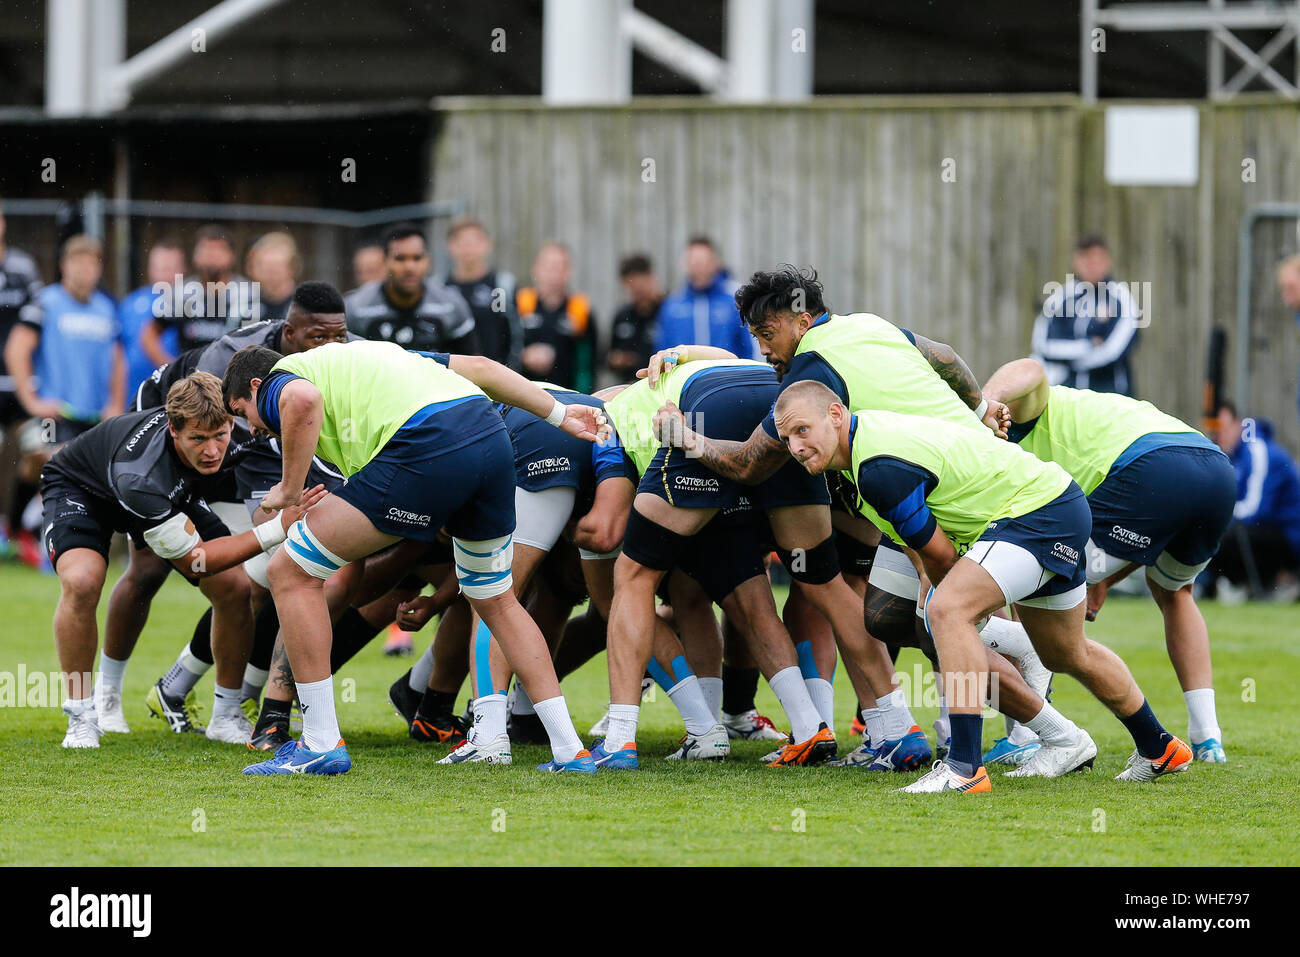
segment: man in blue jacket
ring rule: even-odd
[[[688,241],[684,263],[687,281],[683,288],[665,299],[659,310],[659,328],[655,347],[657,351],[684,344],[708,345],[723,348],[741,358],[757,358],[753,341],[742,322],[734,300],[737,285],[724,270],[715,244],[706,236],[694,236]]]
[[[1274,598],[1294,597],[1300,592],[1295,583],[1300,566],[1300,469],[1287,451],[1272,438],[1272,425],[1266,421],[1240,418],[1232,403],[1223,402],[1218,413],[1217,442],[1232,461],[1237,474],[1238,492],[1233,524],[1225,536],[1219,553],[1209,569],[1238,586],[1248,579],[1246,551],[1251,555],[1262,586],[1279,585]]]

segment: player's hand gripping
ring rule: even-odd
[[[651,389],[656,387],[659,377],[672,371],[677,365],[681,358],[681,350],[678,346],[670,349],[661,350],[653,354],[648,361],[646,368],[637,371],[636,375],[638,379],[648,378]]]
[[[558,426],[569,435],[593,442],[603,442],[611,436],[611,429],[604,411],[593,406],[574,404],[565,406],[565,416]]]
[[[984,396],[988,406],[982,421],[999,438],[1008,440],[1008,432],[1011,422],[1011,412],[1008,406],[1003,402]]]

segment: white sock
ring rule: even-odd
[[[506,695],[501,693],[489,694],[474,698],[473,705],[474,724],[472,730],[473,743],[485,745],[501,735],[506,734],[507,702]]]
[[[189,651],[188,642],[162,680],[162,691],[170,697],[184,699],[212,665],[198,659]]]
[[[777,697],[791,723],[791,729],[795,742],[804,742],[817,733],[821,719],[805,687],[802,674],[797,666],[791,666],[775,674],[769,681],[769,685]]]
[[[1038,735],[1024,724],[1011,719],[1007,735],[1008,741],[1011,745],[1019,747],[1039,741]]]
[[[213,719],[221,717],[240,713],[241,688],[225,688],[214,683],[214,694]]]
[[[408,681],[409,688],[422,695],[427,690],[429,679],[433,669],[434,656],[432,643],[412,667]]]
[[[906,696],[900,687],[884,697],[877,699],[877,706],[880,710],[884,721],[884,732],[886,740],[897,740],[905,736],[915,724],[906,701]]]
[[[721,704],[723,693],[723,681],[721,677],[697,677],[703,694],[716,723],[721,723]]]
[[[110,657],[101,651],[100,658],[100,678],[103,687],[112,688],[120,691],[122,687],[124,674],[128,661],[127,659],[118,660]]]
[[[834,732],[834,692],[833,687],[829,681],[819,678],[805,678],[805,685],[822,722],[826,723],[830,730]]]
[[[303,720],[302,742],[308,750],[319,753],[327,752],[337,747],[341,737],[335,710],[332,675],[324,679],[313,682],[297,682],[296,691]]]
[[[1037,657],[1024,626],[1019,622],[997,617],[991,617],[980,635],[982,643],[1005,656],[1019,659],[1026,656]]]
[[[511,713],[515,715],[527,715],[537,713],[533,703],[521,682],[516,678],[514,689],[514,698],[511,709]]]
[[[1050,704],[1045,702],[1039,713],[1023,726],[1039,736],[1043,743],[1060,747],[1073,745],[1078,739],[1080,730],[1072,721],[1065,717]]]
[[[610,753],[627,747],[635,743],[640,707],[636,705],[610,704],[608,714],[606,742],[605,750]]]
[[[536,713],[546,728],[550,740],[554,761],[562,763],[572,761],[584,747],[573,724],[563,694],[535,703]]]
[[[1192,741],[1199,743],[1211,738],[1222,741],[1221,731],[1218,724],[1215,703],[1215,692],[1211,687],[1183,692],[1189,716],[1189,736]]]
[[[935,723],[935,730],[941,744],[951,736],[951,723],[949,719],[949,712],[946,697],[941,695],[939,699],[939,717]]]
[[[70,715],[78,715],[88,712],[93,712],[95,709],[93,696],[82,699],[64,699],[62,706],[64,712]]]
[[[879,708],[864,708],[861,713],[862,719],[865,726],[865,739],[875,747],[879,747],[884,742],[884,720]]]
[[[704,735],[717,723],[702,692],[698,678],[694,675],[689,675],[668,690],[668,695],[681,714],[687,733],[693,735]]]

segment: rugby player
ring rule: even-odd
[[[736,292],[736,303],[765,360],[777,371],[783,389],[799,381],[819,381],[831,388],[846,407],[883,409],[938,418],[966,428],[1004,431],[1007,410],[982,399],[978,381],[955,350],[868,314],[836,315],[828,310],[815,271],[785,266],[770,272],[757,272]],[[855,674],[858,659],[870,657],[893,676],[890,655],[873,637],[889,647],[919,646],[938,670],[934,648],[916,613],[921,581],[912,556],[889,538],[882,539],[871,563],[865,598],[865,622],[855,609],[863,605],[838,573],[843,544],[837,549],[835,540],[851,538],[856,529],[844,523],[832,539],[830,513],[825,512],[797,541],[790,526],[772,522],[778,549],[787,553],[814,538],[821,543],[805,552],[810,573],[791,572],[806,596],[831,623],[860,700],[877,704],[862,714],[867,727],[862,745],[846,763],[876,770],[911,770],[930,758],[925,735],[914,725],[902,726],[896,717],[906,709],[905,696],[891,678],[889,689],[869,697]],[[715,474],[745,484],[759,483],[789,462],[789,452],[779,438],[770,413],[745,441],[723,441],[697,434],[681,422],[671,435]],[[1011,716],[1025,721],[1040,712],[1042,700],[1009,662],[995,653],[990,660],[999,672],[1000,705]],[[1019,623],[993,617],[981,637],[1030,662],[1034,651]],[[723,350],[688,345],[672,351],[677,365],[717,356]],[[661,415],[681,419],[680,410],[666,404]],[[863,552],[871,543],[861,540],[848,554]],[[845,492],[855,498],[853,480],[846,476]],[[860,652],[844,655],[846,641]],[[835,495],[836,506],[853,511]],[[946,718],[946,706],[941,698],[941,721]]]
[[[466,599],[496,636],[527,687],[551,736],[553,757],[542,770],[594,772],[594,766],[574,730],[540,632],[513,595],[511,575],[514,510],[513,453],[503,423],[488,398],[525,408],[572,434],[594,441],[605,428],[601,411],[585,405],[565,405],[505,367],[482,357],[411,353],[389,343],[331,344],[301,355],[284,357],[264,347],[247,347],[230,360],[223,386],[227,405],[256,429],[281,437],[284,477],[261,501],[269,512],[297,503],[314,451],[350,478],[320,503],[320,512],[292,526],[287,546],[274,556],[267,571],[303,715],[303,738],[284,744],[270,761],[244,769],[250,774],[343,773],[352,765],[337,725],[329,660],[329,618],[322,585],[337,570],[403,538],[432,543],[444,525],[452,535],[456,567]]]
[[[1121,658],[1083,635],[1086,584],[1083,555],[1092,520],[1080,486],[1061,468],[998,442],[986,432],[937,419],[876,410],[847,411],[833,391],[818,382],[800,382],[785,389],[774,407],[779,436],[812,475],[839,468],[853,474],[861,499],[858,509],[884,532],[914,549],[920,556],[928,583],[925,617],[939,653],[952,726],[951,752],[929,774],[900,790],[909,793],[981,793],[992,788],[981,757],[982,706],[989,687],[988,656],[977,635],[978,621],[1007,605],[1013,605],[1045,664],[1075,677],[1117,716],[1134,738],[1135,750],[1118,780],[1149,781],[1190,767],[1191,749],[1161,726]],[[1092,764],[1097,750],[1090,736],[1045,707],[1029,724],[1046,742],[1013,776],[1052,776]]]
[[[480,344],[475,322],[469,305],[455,286],[446,286],[428,277],[432,262],[423,231],[415,223],[393,225],[384,235],[383,242],[387,272],[386,278],[366,283],[345,296],[348,327],[358,335],[369,340],[394,342],[404,348],[472,355],[480,353]]]
[[[791,722],[792,740],[771,763],[780,765],[818,763],[835,757],[835,738],[811,700],[788,635],[777,614],[762,562],[759,532],[748,516],[733,524],[715,516],[739,503],[741,486],[708,473],[696,459],[658,441],[656,420],[664,403],[680,408],[720,438],[740,438],[761,421],[779,390],[774,374],[760,363],[732,358],[677,366],[628,388],[605,407],[620,439],[642,474],[618,564],[607,651],[611,678],[611,704],[605,741],[593,753],[599,764],[636,767],[635,732],[639,715],[640,685],[650,653],[656,587],[666,571],[678,565],[694,577],[750,639],[750,646]],[[761,486],[745,492],[775,527],[819,529],[817,518],[829,502],[825,486],[792,467],[775,473]],[[889,673],[876,662],[861,660],[857,673],[869,693],[875,680],[888,692]],[[813,565],[812,578],[823,578],[826,570],[820,557],[810,555],[806,562],[790,563],[794,575]],[[726,727],[717,726],[696,743],[707,751],[727,740]],[[848,591],[834,569],[830,574]],[[845,648],[846,657],[861,649]],[[704,531],[705,540],[691,540]]]
[[[134,398],[134,412],[161,406],[171,385],[199,369],[220,378],[234,353],[247,345],[260,344],[287,355],[302,352],[327,343],[358,338],[347,333],[343,299],[330,283],[309,280],[295,288],[286,320],[257,323],[229,333],[213,343],[183,352],[174,362],[160,367],[142,382]],[[130,544],[127,569],[114,585],[110,596],[95,699],[102,731],[129,732],[121,704],[122,681],[127,662],[146,623],[153,598],[172,568],[150,550]],[[273,516],[258,510],[258,499],[280,479],[279,447],[268,437],[253,438],[242,419],[232,422],[231,450],[220,480],[205,495],[208,505],[231,531],[242,532]],[[183,648],[172,667],[151,687],[146,702],[152,714],[165,720],[173,732],[201,730],[201,718],[192,689],[212,665],[209,643],[210,611],[197,623],[192,640]],[[242,684],[241,705],[250,722],[257,720],[257,695],[266,680],[276,628],[273,606],[264,614],[258,612],[267,597],[265,571],[268,555],[260,552],[243,567],[252,582],[253,612],[258,617],[254,647]],[[308,485],[332,489],[342,482],[340,474],[316,458],[308,475]]]
[[[89,677],[98,641],[95,612],[106,576],[109,545],[114,532],[126,532],[196,583],[212,604],[212,643],[217,669],[213,715],[205,733],[209,739],[240,743],[248,740],[249,725],[239,706],[239,676],[247,659],[252,630],[247,579],[237,565],[264,549],[324,493],[319,487],[306,493],[272,525],[232,536],[202,500],[203,479],[220,471],[230,442],[231,418],[222,400],[219,379],[199,371],[171,387],[165,408],[124,414],[96,426],[64,447],[47,464],[41,475],[44,541],[62,588],[54,620],[55,641],[64,675],[68,724],[63,747],[98,747],[100,734]]]
[[[1197,761],[1226,762],[1215,706],[1208,629],[1193,596],[1193,581],[1212,559],[1232,519],[1236,496],[1236,478],[1230,460],[1208,439],[1188,425],[1151,405],[1125,396],[1050,385],[1043,365],[1028,357],[1001,366],[983,389],[990,401],[1004,402],[1011,411],[1010,440],[1046,461],[1055,462],[1073,477],[1088,497],[1092,515],[1087,565],[1089,619],[1095,618],[1111,585],[1143,566],[1152,597],[1163,615],[1168,652],[1181,686],[1188,712],[1190,742]]]
[[[623,448],[615,442],[591,443],[550,427],[544,420],[523,409],[504,407],[501,411],[515,451],[515,548],[512,572],[516,594],[522,601],[531,582],[575,513],[579,515],[581,571],[595,611],[608,621],[614,589],[614,563],[620,549],[639,474]],[[471,680],[474,690],[474,738],[447,755],[440,763],[484,761],[507,764],[510,751],[506,716],[507,698],[499,689],[507,687],[511,672],[498,644],[484,626],[474,628]],[[683,646],[669,629],[656,629],[654,653],[648,668],[678,709],[687,727],[687,736],[670,759],[725,758],[730,744],[716,744],[706,752],[696,741],[717,726],[717,718],[709,709],[699,681],[687,663]],[[537,384],[561,403],[604,407],[603,399],[544,383]],[[526,689],[517,685],[513,701],[514,715],[527,715],[534,710]],[[569,600],[563,610],[565,619],[578,600]]]

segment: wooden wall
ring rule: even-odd
[[[651,253],[668,285],[680,285],[682,244],[695,231],[715,237],[735,278],[780,262],[816,265],[837,311],[870,311],[955,345],[981,377],[1026,350],[1045,282],[1065,280],[1073,240],[1082,231],[1100,230],[1110,239],[1118,279],[1151,283],[1152,307],[1135,364],[1139,394],[1190,421],[1198,421],[1208,329],[1214,321],[1235,328],[1237,229],[1247,208],[1258,201],[1300,201],[1300,107],[1261,96],[1224,105],[1201,104],[1200,183],[1191,187],[1115,187],[1103,181],[1104,108],[1086,108],[1072,97],[819,98],[807,106],[730,107],[693,99],[637,101],[629,107],[545,109],[532,100],[451,100],[438,103],[445,120],[433,163],[433,198],[463,198],[495,235],[499,262],[524,278],[538,243],[554,236],[575,251],[575,284],[590,293],[605,321],[620,300],[616,269],[620,256],[639,249]],[[1300,446],[1295,399],[1300,346],[1295,320],[1282,308],[1271,273],[1279,255],[1296,251],[1295,223],[1269,223],[1257,230],[1254,382],[1248,410],[1274,419],[1293,448]],[[1241,181],[1244,158],[1255,159],[1255,183]]]

